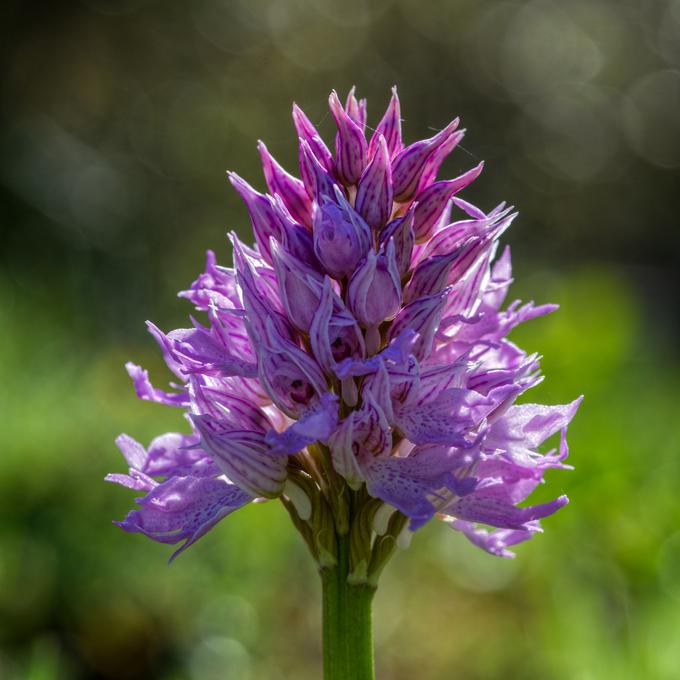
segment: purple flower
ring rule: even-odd
[[[130,511],[125,519],[117,524],[126,531],[142,533],[160,542],[174,544],[184,540],[183,545],[172,555],[171,560],[202,536],[220,520],[235,510],[252,501],[253,497],[224,477],[211,457],[198,447],[198,436],[169,433],[155,439],[147,449],[127,435],[120,435],[116,441],[130,467],[128,475],[110,474],[106,479],[137,491],[145,491],[145,495],[137,500],[140,509]]]
[[[335,167],[337,175],[342,182],[347,186],[355,185],[359,179],[365,167],[368,146],[363,129],[357,124],[343,107],[335,91],[329,96],[329,106],[336,123],[338,130],[336,138],[336,156]]]
[[[347,302],[356,319],[366,328],[376,327],[387,319],[393,318],[399,310],[402,295],[399,274],[397,269],[394,243],[390,241],[384,251],[377,253],[371,248],[366,256],[356,269],[349,282],[347,293]]]
[[[279,195],[292,216],[299,223],[311,227],[311,202],[302,181],[292,176],[282,168],[269,152],[264,143],[260,140],[258,147],[262,162],[263,170],[269,192],[273,195]]]
[[[524,505],[550,468],[567,469],[566,430],[581,400],[558,407],[516,402],[541,380],[538,355],[529,355],[506,338],[515,325],[555,310],[553,305],[503,304],[512,278],[509,248],[496,257],[499,239],[517,215],[504,203],[487,213],[457,196],[481,173],[482,164],[450,180],[436,178],[442,163],[464,136],[457,119],[431,138],[403,146],[399,100],[395,88],[386,111],[367,141],[366,102],[351,90],[343,107],[335,91],[328,101],[336,126],[335,157],[305,114],[294,105],[293,118],[299,142],[300,180],[281,168],[261,141],[258,146],[268,193],[260,193],[233,172],[228,177],[245,202],[254,232],[254,245],[249,247],[232,234],[233,267],[220,266],[209,250],[205,271],[182,293],[206,319],[166,333],[148,323],[175,381],[167,391],[153,386],[144,368],[126,365],[139,398],[186,409],[190,431],[161,435],[147,449],[124,434],[117,441],[130,470],[107,478],[140,493],[138,506],[118,525],[165,543],[184,542],[177,553],[196,541],[225,516],[253,500],[281,498],[320,564],[333,559],[335,534],[328,530],[328,517],[338,533],[352,531],[371,540],[354,544],[355,578],[374,582],[385,558],[374,538],[391,532],[395,543],[436,516],[490,554],[511,557],[510,547],[540,532],[540,520],[567,504],[564,494],[542,504]],[[558,451],[545,450],[546,441],[559,434]]]
[[[388,148],[383,137],[379,134],[374,155],[358,182],[356,201],[357,210],[371,227],[378,231],[388,222],[393,210],[393,197],[391,171],[391,165]]]
[[[346,199],[339,188],[334,187],[333,197],[324,196],[316,207],[314,222],[314,252],[327,273],[336,279],[340,279],[350,276],[356,269],[358,264],[368,253],[372,239],[370,229],[364,220],[352,207]]]

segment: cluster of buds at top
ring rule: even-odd
[[[510,557],[509,547],[540,531],[539,520],[566,504],[565,495],[540,505],[520,506],[550,468],[566,468],[566,428],[579,403],[553,406],[514,402],[539,380],[539,356],[526,354],[506,337],[517,324],[552,311],[555,306],[513,303],[501,309],[512,278],[509,249],[496,258],[498,239],[517,215],[505,203],[486,213],[457,195],[482,172],[482,163],[451,180],[436,179],[441,165],[463,137],[457,118],[432,137],[405,146],[402,141],[400,105],[395,88],[386,111],[369,139],[366,134],[366,103],[350,92],[344,107],[334,91],[328,102],[337,128],[334,155],[300,107],[292,108],[299,144],[300,179],[286,172],[261,141],[259,147],[268,193],[261,193],[233,172],[228,177],[246,204],[256,242],[249,247],[232,234],[233,268],[219,266],[209,251],[205,272],[182,295],[207,315],[207,323],[165,333],[148,325],[178,383],[170,393],[153,387],[145,370],[128,363],[138,397],[186,409],[192,433],[161,435],[146,448],[123,434],[117,441],[129,464],[129,475],[111,475],[109,479],[146,493],[119,526],[186,549],[224,516],[254,500],[281,498],[320,564],[332,565],[336,558],[336,535],[349,535],[352,579],[373,583],[391,550],[436,515],[489,553]],[[561,431],[558,451],[538,452],[545,439]]]

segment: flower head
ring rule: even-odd
[[[373,134],[366,138],[366,101],[357,100],[352,89],[344,106],[334,91],[328,103],[336,125],[335,156],[302,110],[294,105],[293,118],[299,141],[300,180],[287,172],[259,141],[267,193],[259,192],[233,172],[228,177],[246,204],[256,243],[249,247],[232,235],[233,267],[220,266],[209,251],[206,269],[183,295],[208,319],[166,334],[149,325],[179,383],[170,392],[153,387],[146,371],[130,363],[128,369],[139,397],[186,410],[191,432],[159,436],[147,449],[123,434],[117,441],[130,466],[129,475],[111,474],[108,479],[146,494],[119,526],[163,542],[190,545],[227,514],[255,500],[281,498],[320,564],[335,559],[334,535],[351,534],[353,578],[375,580],[391,547],[436,516],[492,555],[512,556],[508,548],[540,532],[540,520],[566,504],[565,495],[539,505],[521,505],[551,468],[566,468],[566,429],[581,400],[560,407],[515,402],[540,380],[537,355],[528,355],[506,337],[517,324],[552,311],[555,306],[503,302],[512,279],[509,249],[496,258],[499,238],[517,215],[505,203],[486,213],[457,196],[482,173],[482,163],[450,180],[436,178],[442,163],[464,136],[456,119],[431,138],[403,146],[397,89]],[[539,453],[544,441],[561,432],[558,451]]]

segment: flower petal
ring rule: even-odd
[[[221,479],[214,479],[187,477],[174,477],[151,490],[146,496],[138,500],[141,509],[131,511],[122,522],[115,523],[127,532],[140,532],[158,542],[174,544],[184,540],[184,544],[171,556],[172,560],[206,533],[218,522],[232,512],[252,501],[252,497],[235,486]]]

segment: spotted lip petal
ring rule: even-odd
[[[153,386],[145,369],[131,363],[126,365],[139,398],[185,409],[192,430],[158,436],[147,448],[125,434],[116,440],[129,469],[106,478],[140,494],[137,507],[118,525],[185,550],[225,516],[253,500],[279,497],[299,508],[300,526],[317,540],[324,535],[316,508],[331,507],[337,527],[348,519],[339,511],[350,489],[366,489],[352,497],[359,503],[368,496],[382,518],[396,509],[409,520],[406,531],[412,532],[436,515],[478,547],[496,556],[512,557],[509,548],[541,532],[540,521],[567,504],[566,495],[536,506],[526,501],[551,469],[568,469],[566,431],[581,401],[553,406],[515,402],[541,380],[538,354],[528,354],[506,337],[516,325],[556,310],[555,305],[513,302],[503,308],[513,276],[509,248],[496,257],[500,237],[518,215],[504,202],[486,212],[460,196],[481,172],[482,163],[452,180],[438,177],[443,162],[464,138],[457,119],[430,138],[403,146],[400,101],[395,87],[385,112],[367,143],[367,106],[352,87],[343,106],[334,91],[328,100],[336,128],[335,158],[314,125],[296,104],[292,107],[300,165],[300,179],[285,171],[261,141],[258,146],[268,193],[259,192],[238,175],[229,172],[230,181],[246,204],[256,244],[246,245],[232,231],[233,267],[224,267],[209,250],[203,273],[181,294],[208,318],[165,333],[151,323],[149,327],[175,380],[168,392]],[[558,451],[541,451],[559,433]],[[365,554],[362,563],[372,565],[372,555]]]

